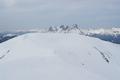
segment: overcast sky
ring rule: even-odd
[[[120,24],[120,0],[0,0],[0,30],[7,29],[27,28],[48,27],[52,25],[56,25],[55,26],[63,24],[70,24],[68,25],[74,24],[78,24],[83,27],[98,26],[108,27],[109,26],[119,26]]]

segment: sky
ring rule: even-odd
[[[21,29],[36,28],[40,28],[52,26],[58,26],[63,24],[67,25],[78,24],[82,27],[87,27],[85,28],[92,27],[108,27],[115,26],[119,27],[120,23],[120,0],[0,0],[0,30],[13,29]]]

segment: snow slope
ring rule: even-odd
[[[72,33],[66,33],[68,34],[62,33],[30,33],[12,39],[3,43],[0,44],[0,79],[3,80],[120,80],[120,45],[115,44],[107,42],[97,39],[85,36]]]

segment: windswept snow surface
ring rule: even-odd
[[[115,44],[104,41],[94,38],[89,37],[82,35],[71,33],[30,33],[12,39],[3,43],[0,44],[0,80],[120,80],[120,45]]]

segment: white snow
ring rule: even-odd
[[[120,80],[120,45],[115,44],[107,42],[97,39],[73,33],[66,33],[68,34],[62,33],[30,33],[12,39],[8,41],[1,44],[0,45],[0,80]],[[109,62],[106,61],[108,60]]]

